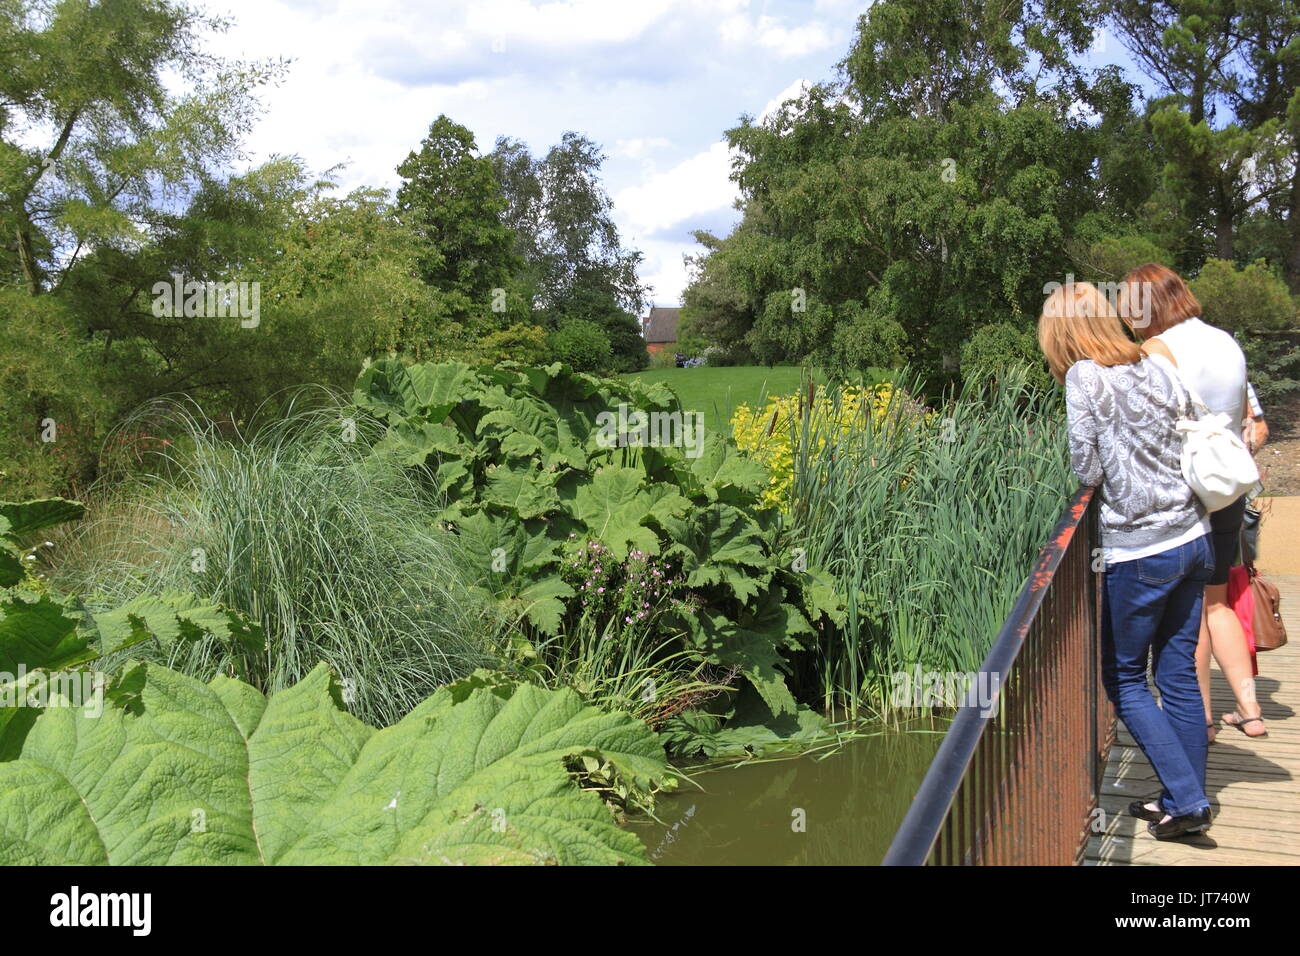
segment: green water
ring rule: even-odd
[[[890,731],[853,740],[828,757],[808,756],[711,770],[691,776],[698,788],[686,782],[679,793],[658,797],[656,812],[663,824],[645,820],[628,824],[641,838],[653,863],[660,865],[875,865],[880,863],[942,739],[943,724],[926,730]]]

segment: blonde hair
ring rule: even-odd
[[[1106,297],[1091,283],[1080,282],[1059,286],[1047,297],[1038,325],[1039,345],[1057,382],[1063,382],[1068,369],[1078,361],[1090,359],[1103,366],[1137,363],[1141,357],[1139,346],[1127,336],[1116,312]]]

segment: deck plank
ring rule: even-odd
[[[1300,574],[1268,575],[1281,592],[1283,613],[1290,641],[1285,648],[1260,654],[1257,690],[1269,731],[1268,739],[1251,739],[1230,728],[1222,728],[1208,753],[1207,790],[1215,815],[1208,834],[1176,841],[1158,842],[1145,831],[1145,824],[1125,813],[1129,801],[1157,793],[1160,787],[1151,767],[1121,723],[1108,759],[1100,802],[1099,831],[1089,839],[1084,865],[1300,865],[1300,672]],[[1212,699],[1216,715],[1235,709],[1235,703],[1220,670],[1212,666]]]

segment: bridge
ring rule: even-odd
[[[1132,800],[1159,792],[1157,777],[1106,699],[1100,680],[1100,577],[1091,567],[1098,541],[1094,490],[1082,487],[1074,496],[1040,554],[1017,601],[981,668],[1001,680],[997,708],[989,714],[974,697],[959,709],[884,860],[885,865],[1039,864],[1044,865],[1300,865],[1300,545],[1300,498],[1266,499],[1259,567],[1279,588],[1290,643],[1281,649],[1260,653],[1256,688],[1269,736],[1256,740],[1221,724],[1207,762],[1207,790],[1215,820],[1206,835],[1158,842],[1125,809]],[[1236,709],[1223,674],[1212,664],[1212,700],[1215,716]]]

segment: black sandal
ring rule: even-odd
[[[1237,716],[1238,720],[1234,721],[1228,720],[1225,716],[1224,723],[1239,730],[1246,736],[1252,739],[1257,739],[1268,738],[1268,733],[1266,729],[1264,733],[1255,735],[1248,734],[1244,729],[1244,725],[1253,722],[1263,722],[1262,716],[1253,718],[1242,718],[1234,712],[1231,716]]]

